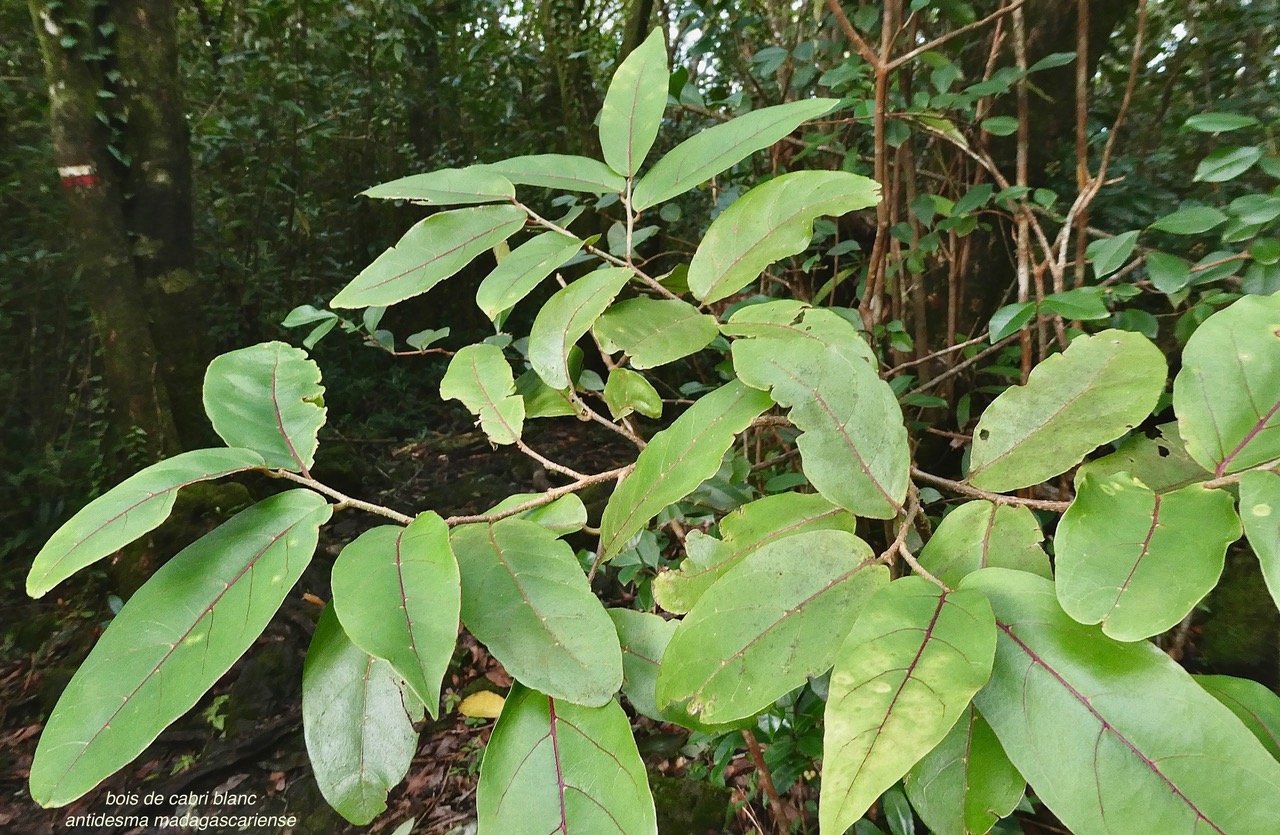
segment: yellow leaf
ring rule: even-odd
[[[491,691],[479,691],[465,698],[458,706],[458,712],[467,717],[474,718],[497,718],[500,714],[505,701],[504,697]]]

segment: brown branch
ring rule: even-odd
[[[295,482],[334,499],[338,500],[337,510],[348,506],[391,519],[403,525],[408,525],[413,521],[414,517],[406,515],[392,509],[350,497],[308,476],[298,474],[287,470],[279,469],[270,471],[266,471],[269,476],[281,478]]]
[[[499,511],[482,514],[449,517],[444,520],[447,525],[452,527],[464,524],[483,523],[492,523],[547,504],[561,497],[593,485],[618,478],[630,472],[634,465],[622,467],[585,477],[570,484],[553,488],[534,498],[515,506]]]
[[[952,39],[980,28],[1011,12],[1021,9],[1026,0],[1015,0],[1015,2],[994,12],[986,17],[956,29],[941,36],[900,56],[889,63],[888,69],[893,70],[924,53],[936,49]],[[828,0],[828,7],[832,5],[833,0]]]
[[[775,825],[780,834],[789,831],[790,818],[772,780],[771,774],[765,761],[759,743],[750,729],[744,729],[742,733],[750,757],[756,769],[762,791],[767,798],[775,819]]]
[[[934,475],[912,467],[911,473],[914,478],[938,487],[942,487],[956,493],[974,498],[986,500],[999,505],[1020,505],[1035,509],[1061,513],[1068,509],[1072,502],[1030,499],[1000,494],[978,489],[966,484]]]

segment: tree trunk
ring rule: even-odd
[[[564,131],[564,149],[570,153],[596,157],[599,152],[597,136],[593,124],[602,102],[595,89],[587,49],[580,24],[586,12],[584,0],[543,0],[539,11],[545,64],[555,76],[553,80],[560,111],[560,122]]]

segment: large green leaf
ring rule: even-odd
[[[877,359],[859,330],[846,318],[830,309],[814,308],[793,300],[780,300],[749,305],[738,309],[721,328],[723,335],[737,337],[769,337],[785,339],[808,339],[825,346],[849,350],[866,360],[873,368],[877,368]]]
[[[1158,426],[1159,436],[1153,439],[1141,433],[1131,434],[1113,453],[1081,465],[1076,471],[1074,479],[1077,492],[1085,476],[1105,477],[1124,472],[1134,475],[1156,493],[1166,493],[1208,479],[1208,473],[1188,455],[1175,422]]]
[[[626,368],[616,367],[610,370],[603,394],[611,414],[616,418],[622,418],[634,412],[656,419],[661,417],[663,407],[662,398],[645,376]]]
[[[608,612],[617,630],[623,654],[623,679],[622,691],[633,708],[642,715],[659,722],[671,721],[661,714],[656,704],[656,684],[661,659],[678,625],[678,621],[664,619],[658,615],[626,609],[611,608]]]
[[[614,700],[595,708],[567,704],[516,684],[508,698],[485,751],[477,793],[478,835],[509,835],[513,833],[559,833],[565,835],[657,835],[656,815],[644,764],[640,758],[626,715]]]
[[[362,651],[389,662],[435,719],[437,715],[441,683],[456,643],[460,606],[460,581],[458,567],[450,547],[448,528],[437,514],[425,511],[408,526],[381,526],[368,530],[344,547],[332,568],[333,605],[346,634]]]
[[[65,689],[43,730],[30,771],[31,797],[44,807],[59,807],[77,799],[139,754],[172,722],[189,710],[257,638],[312,558],[320,525],[328,519],[332,509],[321,496],[306,490],[291,490],[271,497],[246,510],[192,544],[159,569],[119,612]]]
[[[302,350],[276,340],[227,353],[213,359],[206,372],[203,389],[204,408],[216,432],[229,446],[250,449],[261,454],[268,467],[305,472],[313,465],[319,430],[326,420],[320,369]]]
[[[550,531],[558,537],[580,530],[587,524],[587,510],[580,496],[576,493],[570,493],[550,502],[516,514],[513,518],[526,519],[537,523]],[[500,512],[520,505],[530,500],[542,497],[542,493],[521,493],[512,495],[485,511],[490,514]]]
[[[512,183],[552,189],[602,194],[623,192],[626,186],[625,179],[602,162],[587,157],[559,154],[540,154],[515,157],[489,164],[488,168],[504,176]]]
[[[990,675],[996,640],[992,612],[983,595],[970,591],[944,592],[921,577],[904,577],[881,589],[866,603],[835,658],[825,716],[822,790],[819,805],[820,826],[824,832],[841,832],[857,821],[878,797],[943,740]]]
[[[665,364],[700,351],[712,342],[720,332],[715,317],[701,313],[687,302],[676,299],[657,299],[638,297],[620,302],[607,309],[595,323],[594,330],[605,351],[612,353],[622,350],[630,357],[630,365],[637,369],[647,369]]]
[[[718,301],[736,293],[759,276],[766,267],[782,258],[802,252],[810,243],[814,219],[824,215],[836,216],[875,205],[879,199],[879,186],[867,178],[847,172],[810,170],[784,174],[747,192],[732,204],[712,222],[689,267],[688,284],[694,295],[705,304]]]
[[[838,530],[855,533],[857,517],[816,494],[785,493],[762,498],[741,506],[720,521],[722,541],[693,530],[686,535],[686,557],[677,570],[661,572],[653,581],[654,598],[666,611],[681,615],[688,612],[702,595],[717,579],[751,553],[769,543],[787,536],[809,531]]]
[[[375,186],[363,192],[364,196],[383,199],[401,199],[425,205],[456,205],[506,201],[515,197],[513,184],[499,173],[486,166],[471,166],[463,169],[446,169],[408,176]]]
[[[331,605],[323,611],[306,655],[302,681],[302,709],[305,740],[310,764],[319,788],[330,805],[352,823],[363,826],[385,810],[387,793],[404,779],[417,748],[418,733],[413,724],[423,717],[423,705],[410,693],[402,692],[398,675],[388,662],[365,653],[347,638]]]
[[[36,556],[26,580],[27,595],[38,598],[77,571],[114,552],[159,526],[170,514],[179,489],[188,485],[255,468],[265,467],[265,461],[257,452],[244,449],[207,449],[183,453],[150,466],[119,484],[83,508],[56,531]]]
[[[479,418],[479,426],[494,445],[514,444],[521,437],[525,415],[525,401],[516,391],[511,367],[505,358],[501,348],[486,342],[463,347],[452,358],[440,385],[440,395],[443,400],[459,399],[470,412]]]
[[[683,498],[716,473],[723,457],[739,433],[773,403],[767,395],[733,381],[699,399],[666,429],[654,436],[637,458],[635,468],[614,491],[602,515],[601,528],[601,558],[607,560],[615,555],[664,508]]]
[[[974,701],[1016,767],[1026,777],[1036,795],[1073,833],[1271,832],[1280,816],[1280,766],[1229,710],[1202,689],[1178,664],[1149,642],[1121,643],[1105,637],[1097,627],[1079,624],[1060,609],[1052,583],[1028,573],[991,568],[969,576],[962,586],[982,592],[992,604],[997,624],[997,653],[992,679]]]
[[[1217,583],[1223,569],[1226,547],[1242,534],[1230,494],[1195,484],[1164,494],[1157,494],[1135,477],[1123,472],[1114,476],[1084,477],[1075,498],[1058,525],[1055,541],[1056,584],[1059,601],[1067,613],[1084,624],[1100,623],[1105,634],[1120,641],[1137,641],[1160,633],[1179,623]]]
[[[1026,782],[1009,760],[990,726],[971,705],[964,712],[944,740],[910,770],[903,784],[912,806],[935,835],[985,835],[998,820],[1011,814],[1025,793]]]
[[[864,602],[889,580],[887,568],[874,562],[870,547],[853,535],[842,531],[817,531],[785,537],[760,547],[727,572],[701,596],[675,632],[662,659],[657,681],[657,704],[662,711],[671,706],[705,723],[724,723],[751,716],[828,667]]]
[[[755,152],[771,146],[788,135],[804,122],[830,112],[840,103],[835,99],[811,99],[766,107],[704,130],[681,143],[655,163],[636,185],[632,203],[634,209],[640,211],[681,194],[723,172]]]
[[[437,213],[415,224],[396,245],[386,250],[333,298],[329,306],[336,308],[356,308],[391,305],[421,294],[458,272],[480,254],[504,241],[523,227],[526,217],[524,211],[514,206],[496,205],[461,209]]]
[[[963,577],[982,568],[995,566],[1031,572],[1046,578],[1053,578],[1048,559],[1040,544],[1044,537],[1034,515],[1024,506],[998,505],[985,501],[973,501],[960,505],[947,515],[926,544],[919,557],[921,565],[949,586],[957,586]]]
[[[1280,759],[1280,696],[1259,682],[1222,675],[1199,675],[1193,677],[1197,683],[1235,714],[1238,718],[1275,758]]]
[[[1136,427],[1150,413],[1164,388],[1167,371],[1163,354],[1143,335],[1124,331],[1110,330],[1074,340],[1065,352],[1047,358],[1032,371],[1026,385],[1013,387],[1002,393],[986,410],[975,429],[969,475],[969,483],[984,490],[1008,491],[1043,482],[1076,465],[1088,452]]]
[[[656,139],[667,100],[668,77],[667,58],[663,27],[655,27],[643,43],[628,55],[616,71],[607,91],[599,119],[599,136],[605,162],[618,173],[630,177],[637,172]]]
[[[789,419],[802,433],[797,440],[804,472],[815,489],[830,501],[862,516],[886,519],[899,514],[909,483],[910,457],[900,406],[891,389],[864,357],[856,339],[846,345],[826,346],[816,339],[753,338],[736,340],[732,349],[734,368],[745,384],[770,391],[775,402],[790,408]]]
[[[579,338],[585,335],[600,314],[605,310],[628,281],[631,273],[623,268],[604,268],[590,273],[557,291],[540,310],[531,328],[528,345],[528,358],[533,368],[547,385],[556,390],[568,389],[573,381],[569,365],[569,352]]]
[[[531,239],[508,254],[489,275],[484,278],[476,292],[476,303],[490,320],[494,320],[528,295],[541,281],[572,258],[584,244],[581,240],[555,232],[546,232]]]
[[[1208,318],[1193,334],[1182,354],[1182,368],[1174,381],[1173,400],[1183,438],[1190,456],[1217,476],[1240,471],[1280,457],[1280,294],[1269,296],[1246,296]]]
[[[462,572],[462,620],[470,632],[484,644],[513,677],[560,699],[589,706],[606,705],[622,686],[622,654],[612,622],[592,590],[571,548],[552,532],[533,521],[511,518],[489,525],[465,525],[454,529],[450,538]]]
[[[1274,602],[1280,608],[1280,473],[1259,471],[1244,474],[1240,481],[1240,516],[1249,544],[1259,560],[1265,582]]]

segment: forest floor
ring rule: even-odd
[[[480,689],[504,693],[511,679],[482,646],[463,632],[444,685],[440,718],[425,724],[416,756],[405,780],[389,794],[387,811],[366,827],[351,826],[327,806],[310,771],[303,736],[299,697],[303,657],[328,590],[328,569],[341,547],[377,520],[347,512],[323,531],[318,554],[265,633],[194,709],[168,729],[135,760],[91,792],[63,808],[43,810],[28,797],[26,780],[44,718],[111,616],[107,575],[100,572],[33,602],[17,586],[0,587],[0,603],[7,614],[0,645],[0,831],[17,835],[43,835],[66,831],[118,835],[167,832],[391,833],[412,817],[418,835],[469,835],[474,832],[474,802],[480,762],[493,720],[464,718],[456,709],[460,699]],[[407,513],[429,506],[444,515],[482,512],[512,492],[543,489],[546,476],[508,448],[494,451],[479,433],[466,436],[451,435],[420,441],[349,441],[330,467],[333,484]],[[748,803],[754,770],[744,758],[725,769],[727,788],[690,793],[696,784],[682,778],[687,762],[678,752],[687,734],[638,719],[651,774],[682,809],[718,804],[724,827],[699,828],[699,832],[756,832],[765,814],[757,803]],[[542,429],[537,447],[552,458],[592,473],[625,463],[635,453],[624,441],[590,424]],[[296,815],[294,827],[168,826],[163,819],[194,813],[200,815]],[[131,821],[103,821],[102,815],[134,817]],[[592,460],[584,462],[574,450],[590,450]]]

